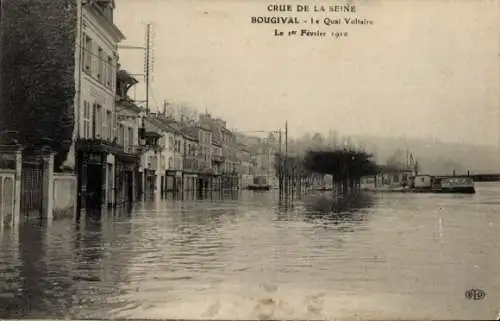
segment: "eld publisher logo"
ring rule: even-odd
[[[468,289],[465,293],[465,295],[466,299],[471,300],[483,300],[486,296],[487,295],[486,291],[485,291],[481,289]]]

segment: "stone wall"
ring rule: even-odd
[[[15,224],[15,170],[4,169],[0,169],[0,229],[3,229],[5,227],[9,227]]]
[[[77,205],[77,176],[73,174],[67,173],[54,173],[53,180],[53,186],[54,190],[53,197],[53,219],[62,218],[71,218],[75,217],[76,213]]]

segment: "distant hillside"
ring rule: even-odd
[[[368,151],[376,153],[376,158],[377,162],[383,163],[394,154],[399,148],[404,154],[406,149],[413,153],[421,166],[422,172],[430,174],[451,174],[454,168],[457,174],[462,174],[470,170],[471,173],[500,173],[500,155],[499,150],[494,147],[448,143],[423,139],[407,138],[391,138],[371,136],[352,136],[352,141],[358,144],[362,143]]]

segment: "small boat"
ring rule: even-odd
[[[450,193],[473,194],[475,193],[474,181],[472,177],[456,176],[443,176],[437,177],[429,175],[417,175],[416,177],[411,177],[409,186],[384,186],[372,188],[366,188],[363,190],[380,192],[409,193]]]

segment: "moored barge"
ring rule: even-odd
[[[470,194],[474,194],[475,192],[474,180],[470,177],[436,177],[435,182],[431,190],[436,193],[453,193]]]
[[[448,193],[471,194],[475,193],[474,181],[472,177],[449,176],[416,175],[418,176],[411,177],[409,186],[404,187],[400,186],[369,188],[365,190],[379,192],[412,193]]]

